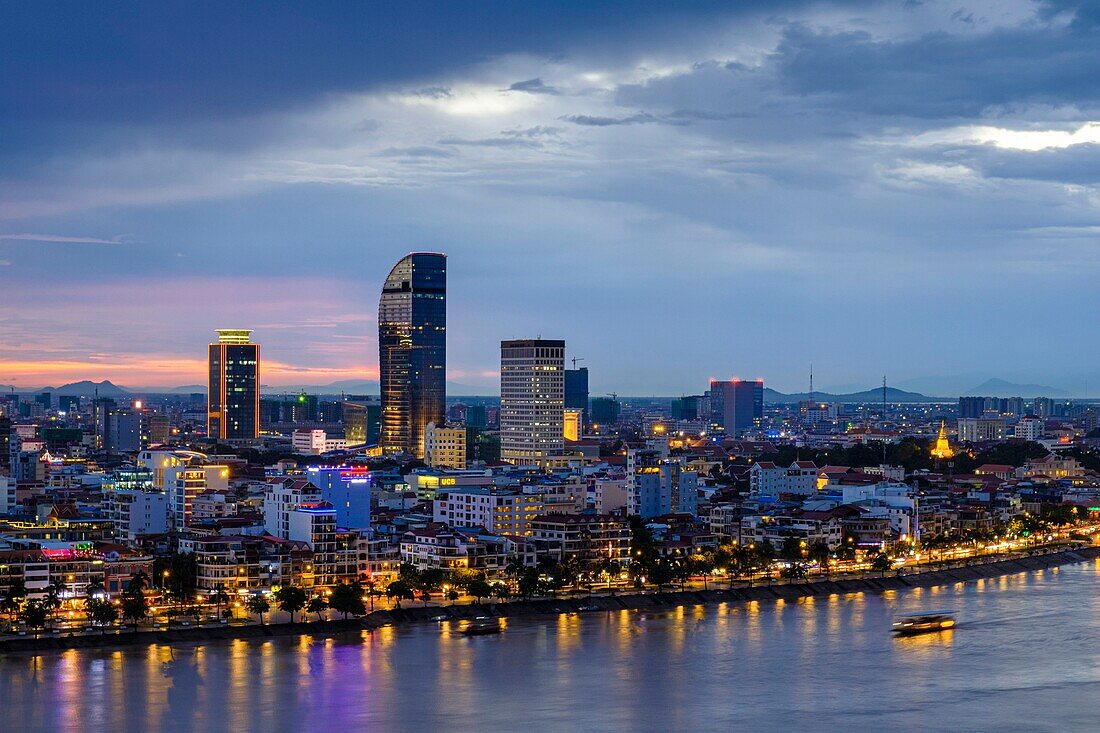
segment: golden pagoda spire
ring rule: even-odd
[[[945,421],[941,420],[941,425],[938,436],[936,440],[935,445],[931,451],[931,457],[938,459],[949,459],[954,456],[954,452],[949,443],[946,432]]]

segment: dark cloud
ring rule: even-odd
[[[599,116],[580,114],[563,116],[558,119],[578,125],[584,126],[603,127],[623,125],[652,124],[664,124],[679,125],[688,124],[687,118],[681,118],[670,115],[657,116],[647,112],[639,112],[631,115],[617,117]]]
[[[539,94],[560,95],[561,91],[556,88],[545,84],[540,77],[530,79],[514,83],[508,88],[511,91],[518,91]]]
[[[1094,104],[1100,101],[1100,36],[1095,26],[1046,27],[1042,26],[996,30],[983,34],[930,33],[911,40],[878,39],[865,32],[827,32],[796,25],[789,28],[776,53],[779,77],[785,89],[815,103],[844,111],[921,118],[976,117],[991,106],[1030,104]]]

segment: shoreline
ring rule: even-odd
[[[315,636],[328,637],[376,629],[384,626],[431,622],[441,616],[452,621],[472,620],[477,617],[516,618],[576,613],[634,610],[666,610],[682,606],[784,600],[864,592],[877,593],[954,584],[1052,568],[1100,558],[1100,546],[1086,546],[1081,548],[896,576],[876,578],[827,579],[726,589],[693,590],[522,600],[491,603],[420,607],[374,611],[360,618],[260,625],[250,624],[69,636],[22,637],[0,641],[0,654],[143,646],[273,638],[285,636]]]

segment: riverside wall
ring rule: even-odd
[[[1002,560],[995,560],[898,576],[826,579],[792,583],[774,583],[749,587],[621,594],[444,606],[412,607],[374,612],[358,619],[269,624],[229,625],[133,632],[25,637],[0,640],[0,654],[15,654],[89,648],[110,648],[153,644],[170,646],[239,639],[260,640],[281,636],[306,635],[326,637],[337,636],[360,636],[362,631],[393,624],[419,623],[442,618],[459,621],[480,617],[517,618],[570,613],[631,610],[659,610],[704,604],[783,600],[794,601],[804,597],[857,593],[877,593],[962,583],[1051,568],[1100,558],[1100,545]]]

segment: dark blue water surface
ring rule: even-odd
[[[450,624],[387,628],[344,639],[301,638],[8,657],[0,661],[0,729],[7,731],[381,731],[840,731],[1100,731],[1100,563],[1089,563],[965,584],[881,595],[855,594],[799,601],[692,607],[665,613],[594,613],[509,622],[501,636],[465,638]],[[961,622],[955,631],[894,640],[888,629],[895,613],[931,608],[954,608]]]

